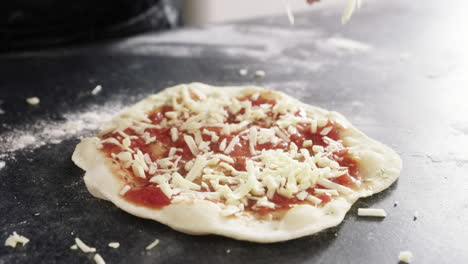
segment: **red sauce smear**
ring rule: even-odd
[[[148,153],[153,161],[167,157],[170,148],[179,148],[183,150],[176,153],[182,157],[178,165],[178,172],[182,175],[187,173],[184,168],[185,163],[194,157],[181,135],[176,142],[172,141],[169,128],[149,128],[145,130],[152,137],[156,135],[159,153],[153,152],[154,144],[145,144],[145,140],[131,128],[127,128],[124,133],[139,137],[131,140],[130,149],[139,148],[144,154]],[[172,202],[154,183],[149,183],[150,175],[145,179],[135,176],[131,169],[127,169],[127,174],[132,175],[134,182],[137,186],[128,191],[124,196],[128,200],[136,204],[152,208],[160,208]],[[331,126],[332,130],[325,136],[333,140],[339,140],[340,126],[330,120],[324,127],[318,128],[316,133],[311,133],[309,124],[301,123],[296,125],[297,132],[289,137],[300,149],[306,140],[312,140],[314,145],[326,146],[325,137],[319,134],[323,128]],[[341,149],[328,157],[338,162],[340,166],[348,168],[348,173],[329,180],[351,188],[357,188],[360,179],[357,161],[349,156],[347,149]],[[294,204],[310,203],[296,198],[288,198],[276,193],[272,200],[276,205],[275,209],[263,207],[254,207],[255,201],[250,201],[246,209],[262,215],[272,211],[288,209]],[[246,160],[251,157],[248,140],[241,138],[229,155],[235,160],[233,167],[240,171],[245,171]],[[219,150],[219,145],[224,138],[228,143],[239,133],[235,133],[225,136],[220,134],[220,128],[214,127],[206,127],[207,130],[215,132],[220,137],[218,141],[211,143],[210,148],[215,153],[224,153]],[[163,106],[148,116],[154,125],[160,124],[164,117],[166,112],[173,111],[172,106]],[[288,143],[282,141],[276,145],[269,142],[262,144],[257,144],[256,149],[261,150],[278,149],[289,150]],[[120,147],[109,143],[103,143],[103,150],[109,154],[117,154],[123,151]],[[245,98],[240,100],[250,100],[253,106],[265,104],[275,105],[276,101],[260,97],[255,100]],[[245,110],[242,110],[238,113],[229,115],[226,123],[230,124],[241,123],[235,119]],[[322,206],[333,199],[327,194],[314,195],[322,201]],[[101,138],[117,137],[120,141],[122,137],[116,133],[108,133]],[[264,122],[260,120],[252,124],[261,127],[266,127]],[[211,141],[211,136],[202,134],[203,141]],[[305,113],[302,109],[294,114],[304,117]],[[279,117],[270,112],[268,118],[278,119]],[[306,191],[313,195],[315,189],[311,188]],[[325,188],[318,185],[315,188]]]
[[[148,186],[139,187],[133,188],[126,192],[124,196],[126,199],[137,204],[152,208],[160,208],[167,205],[171,204],[171,200],[161,191],[159,187]]]

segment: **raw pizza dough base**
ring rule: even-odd
[[[298,205],[287,211],[282,219],[269,221],[249,217],[221,216],[221,208],[214,203],[204,200],[182,201],[168,205],[160,209],[152,209],[136,205],[123,198],[119,193],[125,184],[120,178],[114,175],[109,167],[109,159],[98,149],[99,139],[95,137],[84,139],[77,147],[71,159],[86,172],[83,179],[90,193],[98,198],[110,201],[124,211],[139,217],[155,220],[181,232],[198,235],[209,234],[215,234],[230,237],[236,239],[263,243],[278,242],[297,238],[313,234],[341,223],[346,213],[358,198],[372,195],[389,187],[398,177],[402,167],[401,159],[392,149],[368,137],[352,125],[341,114],[305,104],[291,97],[276,91],[282,100],[289,100],[299,106],[320,116],[326,117],[339,123],[347,128],[344,133],[340,133],[344,145],[352,151],[353,155],[360,159],[359,165],[363,182],[362,189],[349,195],[343,194],[321,207],[317,207],[310,205]],[[100,134],[104,134],[118,127],[127,127],[131,118],[138,118],[139,114],[148,112],[157,106],[165,104],[167,99],[180,93],[183,86],[195,87],[207,95],[222,92],[235,96],[245,95],[265,90],[261,88],[252,86],[234,87],[216,87],[198,83],[191,83],[168,88],[124,110],[106,126]]]

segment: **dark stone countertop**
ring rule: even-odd
[[[296,26],[290,26],[285,15],[237,23],[187,29],[160,34],[152,34],[78,47],[0,55],[0,109],[0,160],[7,164],[0,171],[0,243],[15,231],[32,239],[25,247],[12,248],[0,246],[0,263],[92,263],[92,255],[69,249],[76,235],[96,248],[108,263],[397,263],[400,250],[412,250],[415,263],[468,263],[468,226],[468,153],[468,103],[468,48],[466,1],[396,1],[366,1],[347,25],[340,25],[342,6],[316,7],[296,15]],[[101,120],[113,116],[118,110],[168,86],[193,80],[219,85],[255,84],[283,91],[305,102],[340,112],[366,134],[391,146],[401,154],[405,166],[400,179],[388,189],[374,196],[356,202],[341,225],[314,235],[282,243],[268,244],[249,243],[216,236],[193,236],[182,234],[156,222],[137,218],[118,209],[110,203],[93,198],[87,191],[81,177],[83,172],[71,162],[70,157],[79,138],[94,133]],[[356,217],[357,207],[373,207],[386,209],[388,217],[378,220]],[[237,71],[242,68],[266,71],[266,77],[240,76]],[[42,100],[39,106],[26,105],[24,98],[37,95]],[[149,252],[143,248],[157,237],[161,243]],[[98,84],[103,86],[102,92],[93,97],[89,92]],[[112,240],[122,244],[117,250],[106,247]]]

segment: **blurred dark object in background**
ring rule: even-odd
[[[170,29],[179,25],[180,1],[168,0],[14,0],[14,1],[0,1],[0,50],[5,51],[41,48],[73,43],[79,43],[129,35],[149,31]]]

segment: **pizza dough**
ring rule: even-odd
[[[354,127],[340,114],[302,103],[282,93],[252,86],[236,87],[216,87],[198,83],[191,83],[168,88],[126,109],[106,125],[98,136],[84,139],[76,148],[72,160],[85,171],[84,180],[90,193],[96,197],[110,201],[123,210],[136,216],[155,220],[182,232],[193,234],[217,234],[237,239],[265,243],[288,240],[312,234],[339,224],[357,198],[368,196],[386,189],[398,178],[402,165],[400,157],[388,147],[368,137]]]

